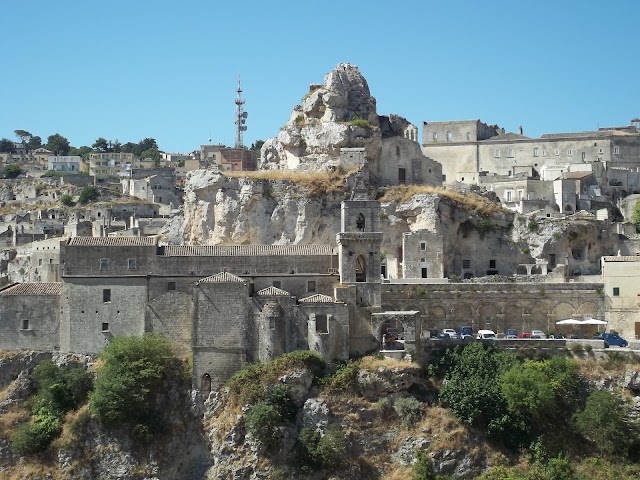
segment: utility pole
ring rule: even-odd
[[[243,106],[245,102],[242,98],[242,90],[240,84],[240,77],[238,74],[238,80],[237,95],[235,100],[236,108],[236,118],[235,122],[236,128],[236,133],[235,148],[243,148],[243,132],[247,130],[246,120],[248,113],[244,111]]]

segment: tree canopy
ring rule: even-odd
[[[1,140],[0,138],[0,153],[14,153],[15,151],[14,142],[11,140],[6,138],[2,138]]]
[[[640,199],[638,199],[635,204],[631,217],[631,221],[634,225],[635,223],[636,231],[640,233]]]
[[[57,155],[68,155],[71,147],[69,141],[64,137],[57,133],[49,136],[48,138],[46,146],[47,149],[53,152]]]

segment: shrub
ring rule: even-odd
[[[267,447],[274,447],[276,443],[276,427],[281,424],[283,419],[277,407],[270,403],[265,401],[261,401],[254,405],[248,412],[246,416],[246,422],[247,430],[259,441]]]
[[[18,427],[11,439],[11,444],[13,451],[21,455],[37,453],[46,450],[53,440],[61,430],[61,418],[52,412],[44,410],[34,416],[31,421]]]
[[[411,478],[413,480],[436,480],[436,476],[433,470],[432,460],[429,456],[427,451],[422,450],[418,452],[416,461],[412,467]]]
[[[341,428],[338,424],[332,423],[328,425],[324,435],[313,428],[309,427],[302,428],[298,436],[298,460],[303,467],[335,469],[342,465],[347,445],[344,434]]]
[[[476,227],[478,232],[479,232],[480,238],[484,238],[485,234],[493,229],[493,225],[492,224],[489,220],[485,219],[480,219],[482,220],[479,220]]]
[[[532,219],[528,222],[527,227],[530,232],[534,232],[538,230],[538,226],[537,222],[533,219]]]
[[[8,178],[15,178],[19,176],[22,172],[21,167],[17,164],[10,164],[5,167],[3,172],[5,177]]]
[[[95,388],[90,397],[91,412],[106,426],[130,426],[133,432],[141,434],[144,438],[148,438],[147,434],[161,429],[160,415],[154,409],[155,400],[161,389],[162,383],[166,375],[172,358],[169,343],[165,338],[156,334],[146,334],[141,337],[116,337],[102,352],[99,357],[103,364],[98,368],[95,383]]]
[[[96,188],[92,186],[87,186],[81,191],[78,202],[81,204],[85,204],[95,200],[100,196]]]
[[[584,409],[574,416],[575,425],[579,433],[593,444],[594,448],[601,454],[610,455],[618,454],[624,456],[628,455],[628,450],[638,433],[637,425],[631,423],[629,416],[630,410],[622,398],[618,395],[609,391],[594,391],[588,397]]]
[[[415,424],[420,421],[424,413],[424,405],[413,397],[403,397],[396,400],[393,406],[396,413],[401,419],[402,424],[407,427]]]
[[[370,122],[366,119],[359,117],[354,117],[349,123],[349,125],[357,127],[366,128],[370,129],[371,127],[372,129]]]
[[[71,196],[67,194],[63,194],[59,199],[61,204],[67,206],[71,206],[73,202],[72,203],[72,198]]]
[[[323,385],[329,393],[341,393],[353,391],[359,369],[359,362],[352,360],[338,364],[338,370],[333,374],[323,379]]]

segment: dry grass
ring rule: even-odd
[[[381,202],[395,202],[397,203],[409,201],[415,195],[423,194],[438,195],[453,201],[462,208],[473,210],[482,215],[491,215],[508,211],[502,207],[500,203],[493,202],[479,195],[471,193],[465,194],[437,187],[413,185],[404,186],[399,184],[398,186],[389,187],[380,199]]]
[[[579,371],[582,376],[588,380],[596,380],[621,375],[627,370],[640,370],[640,358],[636,356],[626,356],[618,352],[607,352],[608,358],[603,359],[587,358],[576,358],[579,367]]]
[[[345,191],[345,178],[356,171],[354,170],[346,172],[339,170],[334,172],[324,171],[271,170],[260,170],[262,171],[224,172],[223,175],[228,177],[235,178],[245,177],[257,180],[282,181],[288,181],[293,183],[302,188],[306,196],[313,197],[329,193],[337,193]]]
[[[80,431],[83,425],[90,420],[90,415],[88,405],[84,405],[80,409],[68,412],[64,417],[63,422],[63,428],[61,434],[54,441],[54,446],[57,448],[69,446],[73,445],[78,439],[79,435],[82,435]]]
[[[26,480],[50,478],[60,478],[56,476],[56,469],[52,461],[52,464],[41,463],[31,460],[30,461],[21,463],[18,465],[7,467],[1,471],[1,478],[4,480]]]
[[[9,410],[0,416],[0,438],[6,439],[8,440],[13,434],[19,425],[29,420],[30,414],[28,410],[22,405],[14,405],[9,408]]]
[[[468,446],[470,432],[453,414],[450,410],[440,407],[435,406],[427,408],[422,421],[418,428],[422,431],[425,431],[433,440],[431,447],[432,450],[450,450],[463,449]]]
[[[15,350],[0,350],[0,360],[8,360],[18,356],[19,352]]]
[[[399,368],[420,368],[418,364],[414,362],[408,362],[400,359],[388,358],[381,358],[374,356],[367,356],[359,359],[359,364],[360,368],[365,370],[374,371],[380,368],[392,369]]]
[[[411,478],[412,471],[412,467],[406,467],[398,466],[393,470],[382,477],[382,480],[406,480]]]

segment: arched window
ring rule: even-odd
[[[396,156],[400,156],[400,150],[399,146],[396,146]]]
[[[366,261],[364,257],[365,256],[359,255],[356,260],[356,282],[365,282],[367,281],[366,276]]]
[[[364,215],[361,213],[359,213],[356,223],[357,229],[364,232],[366,223]]]

